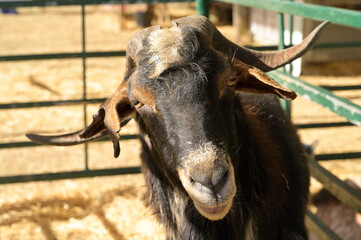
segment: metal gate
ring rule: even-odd
[[[335,24],[357,28],[361,30],[361,11],[343,9],[318,5],[279,0],[218,0],[222,2],[236,4],[244,6],[265,9],[279,13],[278,16],[278,25],[280,40],[279,49],[285,48],[284,39],[284,14],[289,14],[291,24],[293,15],[301,16],[305,18],[322,21],[329,20]],[[361,127],[361,107],[343,98],[336,96],[331,92],[323,88],[312,85],[281,70],[277,70],[268,74],[284,86],[293,90],[299,95],[306,97],[312,101],[347,119],[348,123],[324,124],[311,124],[307,126],[299,126],[313,128],[318,127],[354,125]],[[320,182],[328,190],[340,200],[361,214],[361,194],[353,189],[334,175],[318,164],[315,160],[349,159],[356,158],[361,158],[361,152],[350,152],[348,153],[343,153],[316,155],[314,159],[309,159],[309,164],[312,176]],[[308,210],[306,216],[306,225],[310,229],[321,239],[341,239],[324,224],[312,213]],[[329,49],[333,48],[356,47],[361,48],[361,42],[332,44],[316,45],[315,49],[325,48]],[[206,5],[210,3],[205,0]],[[292,33],[292,27],[290,32]]]
[[[83,93],[82,99],[77,99],[62,101],[50,101],[32,102],[12,103],[0,104],[0,110],[46,107],[56,106],[83,105],[84,119],[84,127],[87,123],[86,117],[87,113],[86,104],[103,103],[105,98],[92,99],[87,97],[87,91],[86,70],[87,68],[86,59],[90,58],[109,57],[121,57],[125,56],[125,50],[94,52],[86,51],[86,39],[85,35],[86,31],[86,15],[85,6],[104,4],[124,4],[147,3],[176,2],[186,2],[187,0],[148,1],[144,0],[139,1],[105,0],[53,0],[49,1],[45,0],[37,0],[33,1],[0,1],[0,8],[33,7],[62,6],[80,6],[82,10],[78,13],[81,15],[81,41],[82,51],[80,52],[45,54],[36,54],[16,55],[0,56],[0,62],[9,61],[24,61],[54,59],[82,59],[82,88]],[[78,171],[72,171],[51,173],[22,175],[0,177],[0,184],[36,181],[77,178],[136,173],[140,173],[140,167],[128,167],[92,170],[88,166],[88,144],[84,144],[84,170]],[[14,142],[0,143],[0,149],[9,148],[34,147],[39,146],[39,143],[27,142]],[[138,135],[121,135],[120,140],[138,139]],[[110,138],[105,138],[100,141],[106,141]]]

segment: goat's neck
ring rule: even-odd
[[[247,215],[245,207],[242,203],[242,199],[237,195],[235,201],[229,214],[223,220],[214,222],[205,218],[198,213],[189,197],[180,182],[169,181],[166,171],[159,166],[159,161],[164,161],[167,159],[160,159],[159,154],[152,145],[147,136],[142,136],[142,153],[143,169],[145,176],[148,189],[149,199],[149,204],[160,221],[164,226],[167,233],[167,238],[172,239],[236,239],[235,236],[241,236],[245,234],[245,227]]]

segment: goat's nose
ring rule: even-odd
[[[217,191],[217,187],[224,185],[226,181],[229,174],[228,166],[224,165],[217,165],[219,166],[215,166],[211,169],[206,167],[205,168],[193,167],[195,168],[190,167],[189,172],[189,176],[191,180],[195,185],[199,184],[213,191]]]

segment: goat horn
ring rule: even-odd
[[[35,142],[42,144],[60,146],[68,146],[80,144],[101,138],[109,134],[106,130],[103,122],[105,114],[104,110],[100,109],[97,114],[93,115],[93,122],[87,127],[81,130],[72,133],[59,135],[47,135],[29,134],[25,134],[29,139]]]
[[[29,139],[35,142],[42,144],[60,146],[68,146],[80,144],[101,138],[109,134],[105,131],[105,127],[103,122],[105,114],[104,110],[100,109],[97,114],[93,115],[93,122],[87,127],[81,130],[71,133],[67,134],[48,136],[50,135],[27,134],[26,135]]]
[[[262,71],[267,72],[283,66],[304,55],[315,43],[319,37],[321,32],[329,23],[329,20],[322,23],[315,29],[299,44],[281,51],[264,52],[252,50],[235,44],[224,37],[208,19],[204,17],[195,15],[190,17],[177,20],[175,20],[178,25],[192,25],[200,30],[201,33],[205,34],[207,38],[211,41],[214,48],[240,60],[245,63],[254,66]]]
[[[302,56],[313,47],[317,40],[320,36],[322,30],[331,22],[325,21],[316,28],[299,44],[291,47],[284,50],[279,51],[265,52],[256,51],[244,48],[242,49],[246,49],[249,53],[257,58],[259,62],[256,62],[262,66],[258,67],[265,72],[273,70],[285,65]],[[236,53],[236,57],[242,61],[243,60],[239,58],[244,58],[243,51]]]
[[[50,136],[34,134],[25,134],[31,140],[43,144],[59,146],[67,146],[80,144],[94,140],[109,135],[113,143],[114,157],[118,157],[120,153],[119,140],[119,134],[120,128],[126,124],[133,116],[133,110],[130,105],[128,98],[127,87],[128,89],[128,79],[134,71],[136,55],[142,45],[142,39],[139,37],[133,37],[128,44],[127,53],[126,69],[123,82],[112,96],[107,99],[105,103],[101,105],[97,113],[93,117],[93,122],[87,127],[79,131],[67,134]],[[147,32],[153,31],[154,27],[151,27]]]
[[[113,143],[114,153],[114,157],[118,157],[120,152],[119,141],[119,136],[118,134],[122,126],[124,126],[132,117],[133,110],[130,105],[127,94],[127,82],[120,85],[115,93],[102,104],[97,113],[93,117],[92,123],[87,127],[79,131],[67,134],[50,136],[34,134],[25,134],[31,140],[43,144],[59,146],[67,146],[80,144],[101,138],[107,135],[109,135]]]
[[[107,131],[103,131],[91,137],[87,138],[81,138],[80,136],[84,131],[85,129],[82,130],[67,134],[50,136],[50,135],[27,134],[26,135],[29,139],[35,142],[42,144],[58,146],[67,146],[76,145],[91,141],[104,137],[109,134],[108,133]]]

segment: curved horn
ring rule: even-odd
[[[279,51],[265,52],[256,51],[244,48],[252,55],[256,57],[256,62],[258,59],[260,65],[262,65],[258,67],[265,72],[273,70],[285,65],[302,56],[313,47],[316,42],[320,36],[322,30],[331,22],[325,21],[316,28],[299,44],[291,47],[284,50]],[[242,51],[240,53],[236,53],[236,57],[242,61],[243,54]]]
[[[98,113],[93,116],[93,122],[87,127],[81,130],[72,133],[59,135],[55,135],[51,136],[50,135],[26,134],[29,139],[35,142],[42,144],[58,146],[68,146],[80,144],[101,138],[109,134],[105,130],[105,126],[103,122],[105,114],[104,111],[99,110]]]
[[[103,131],[91,137],[87,138],[81,138],[80,136],[84,131],[86,128],[85,129],[71,133],[67,134],[50,136],[50,135],[27,134],[26,135],[29,139],[35,142],[42,144],[52,145],[57,146],[67,146],[76,145],[99,139],[108,135],[107,131]]]
[[[114,153],[114,157],[118,157],[120,152],[119,141],[119,136],[118,134],[122,126],[124,126],[133,116],[134,111],[131,107],[128,98],[127,88],[128,84],[125,82],[120,85],[115,93],[111,97],[107,99],[105,103],[100,106],[98,113],[94,115],[92,123],[87,127],[79,131],[67,134],[51,136],[32,134],[25,134],[31,140],[43,144],[61,146],[67,146],[80,144],[98,139],[103,137],[109,135],[113,143]]]
[[[237,45],[225,38],[207,18],[197,15],[177,20],[176,23],[183,25],[192,25],[197,28],[209,38],[214,48],[240,60],[245,63],[253,66],[265,72],[270,71],[287,64],[305,54],[315,43],[324,27],[328,25],[330,21],[326,21],[322,23],[315,29],[299,44],[281,51],[262,52],[249,49]]]
[[[109,135],[113,143],[114,157],[118,157],[120,152],[119,141],[119,130],[133,117],[134,109],[132,108],[128,98],[128,80],[134,71],[137,54],[140,50],[142,45],[142,39],[141,34],[147,34],[154,29],[150,28],[136,34],[130,41],[127,49],[126,68],[123,82],[117,89],[113,95],[106,100],[104,104],[101,105],[97,113],[93,117],[93,122],[87,127],[79,131],[67,134],[61,135],[50,136],[34,134],[25,134],[31,140],[43,144],[61,146],[66,146],[79,144],[91,141]]]

